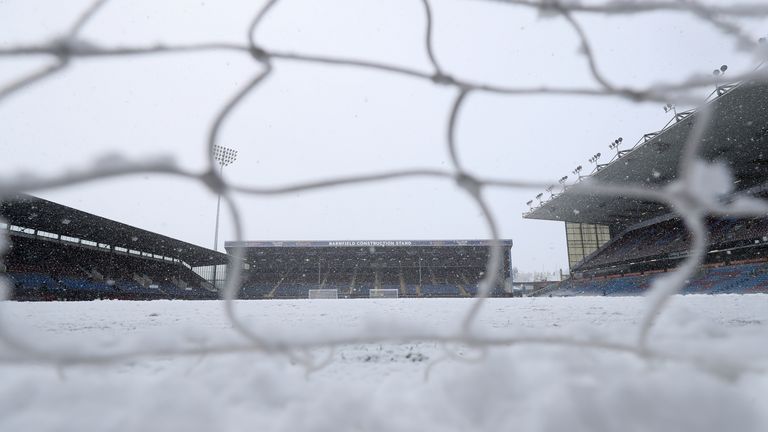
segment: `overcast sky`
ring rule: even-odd
[[[77,60],[64,72],[0,103],[0,155],[5,172],[60,173],[109,154],[137,157],[171,154],[182,167],[200,171],[206,164],[204,151],[207,131],[219,108],[261,67],[243,53],[227,52]],[[420,80],[365,70],[275,61],[275,72],[249,96],[224,126],[221,144],[239,150],[239,160],[224,171],[226,179],[245,185],[270,185],[403,168],[450,168],[444,130],[455,90]],[[472,93],[462,109],[457,132],[458,153],[470,171],[479,175],[549,181],[561,178],[596,152],[609,153],[608,144],[620,135],[627,143],[663,126],[669,117],[658,102],[638,104],[615,98],[533,96],[525,97]],[[473,202],[450,182],[406,180],[266,198],[238,196],[249,240],[462,239],[486,238],[489,232]],[[497,85],[593,86],[574,31],[560,18],[543,18],[530,9],[477,0],[433,0],[436,56],[445,70],[456,76]],[[423,46],[424,10],[418,0],[287,0],[278,4],[258,32],[264,46],[299,52],[360,58],[430,70]],[[728,64],[730,74],[746,71],[756,63],[752,53],[738,51],[734,42],[695,18],[681,13],[652,13],[622,18],[577,15],[595,48],[601,70],[616,84],[639,86],[661,81],[678,80]],[[133,177],[38,193],[44,198],[203,246],[212,247],[216,197],[197,183],[153,175]],[[222,41],[245,43],[246,29],[260,2],[122,1],[109,2],[83,30],[83,39],[105,46]],[[492,190],[487,193],[504,238],[514,239],[513,264],[525,271],[567,269],[563,223],[525,220],[520,216],[537,191]],[[42,42],[64,32],[88,2],[0,0],[0,46]],[[0,58],[0,83],[7,82],[51,60],[44,58]],[[768,32],[765,20],[749,19],[740,24],[757,38]],[[221,241],[233,239],[229,221],[223,213]]]

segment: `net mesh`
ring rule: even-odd
[[[484,217],[493,241],[500,239],[495,216],[490,210],[485,195],[490,188],[542,190],[557,182],[534,182],[523,179],[486,178],[469,174],[457,152],[456,125],[469,94],[488,93],[511,97],[523,95],[545,95],[613,97],[635,102],[656,101],[661,103],[702,104],[697,91],[718,84],[715,77],[703,76],[638,88],[616,86],[602,74],[598,60],[578,18],[579,14],[598,14],[610,17],[659,12],[676,12],[693,16],[738,42],[743,49],[761,51],[759,41],[733,22],[735,18],[768,16],[768,4],[708,5],[694,1],[672,1],[636,2],[610,1],[591,3],[550,0],[495,0],[498,7],[532,8],[569,26],[579,40],[594,85],[582,87],[528,87],[502,86],[457,78],[442,66],[434,51],[432,13],[429,0],[422,0],[424,20],[423,46],[432,69],[425,70],[359,59],[307,54],[270,49],[259,42],[257,32],[279,1],[271,0],[257,10],[248,28],[245,43],[210,43],[139,46],[104,46],[80,37],[83,28],[97,18],[106,1],[96,1],[79,16],[64,36],[42,43],[0,48],[0,58],[8,60],[37,56],[49,56],[51,64],[0,86],[0,105],[13,103],[12,96],[64,71],[78,60],[219,51],[237,52],[253,60],[253,76],[219,109],[208,130],[208,168],[201,173],[184,170],[168,160],[128,161],[84,167],[54,177],[6,175],[0,179],[0,197],[55,188],[72,187],[91,181],[153,173],[167,174],[201,184],[222,197],[231,214],[236,240],[243,240],[240,212],[232,198],[233,193],[261,196],[279,196],[304,191],[374,183],[392,179],[432,178],[452,183],[470,197]],[[356,176],[328,178],[276,187],[246,186],[225,181],[220,174],[214,152],[223,126],[242,101],[274,73],[273,64],[288,62],[374,70],[453,89],[455,93],[445,123],[446,145],[453,168],[391,170]],[[764,203],[744,197],[724,203],[697,187],[709,166],[697,158],[701,138],[709,126],[712,115],[705,104],[699,109],[680,164],[678,180],[662,189],[602,184],[591,180],[568,185],[570,193],[628,197],[665,203],[683,219],[693,238],[691,251],[676,271],[656,281],[650,290],[648,307],[632,341],[622,343],[592,338],[546,336],[524,336],[488,337],[476,332],[478,315],[499,272],[501,247],[492,245],[484,281],[479,284],[478,295],[454,332],[435,333],[405,326],[374,332],[369,329],[308,340],[263,334],[247,325],[235,311],[235,301],[241,281],[240,271],[230,271],[221,296],[229,322],[249,343],[234,345],[177,345],[171,344],[108,348],[90,346],[86,340],[78,347],[63,349],[39,346],[12,331],[12,323],[0,323],[0,340],[11,349],[4,360],[61,364],[104,363],[149,356],[177,356],[254,351],[286,355],[311,370],[326,364],[305,353],[310,349],[362,343],[429,341],[445,344],[463,344],[483,350],[494,346],[520,344],[547,344],[624,352],[648,359],[666,359],[708,366],[713,360],[655,349],[650,342],[654,323],[671,298],[700,267],[707,248],[707,233],[703,219],[708,215],[763,216],[768,210]],[[733,82],[756,83],[766,79],[766,72],[759,68],[752,72],[730,77]],[[740,370],[754,369],[755,365],[741,364]],[[233,264],[242,258],[237,252],[232,257]],[[6,282],[3,295],[7,298],[10,290]]]

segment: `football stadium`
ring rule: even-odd
[[[768,66],[768,4],[759,1],[371,0],[194,2],[87,0],[68,2],[0,0],[0,382],[0,431],[81,432],[212,431],[599,432],[768,432]]]
[[[13,279],[15,300],[157,299],[216,299],[226,279],[228,255],[27,195],[4,200],[0,211],[12,243],[6,262],[8,276]],[[491,242],[487,240],[340,240],[332,241],[227,241],[225,247],[229,254],[238,249],[244,255],[242,283],[238,298],[247,299],[310,298],[310,294],[342,298],[381,296],[408,297],[473,297],[485,273]],[[626,197],[610,197],[570,192],[564,185],[559,193],[550,188],[550,198],[523,215],[527,218],[564,222],[570,277],[559,283],[545,284],[532,295],[642,295],[655,277],[674,270],[689,253],[691,238],[679,215],[663,204]],[[726,166],[733,175],[733,195],[742,194],[761,199],[768,195],[768,154],[764,152],[768,139],[768,85],[757,81],[719,86],[709,103],[714,118],[702,142],[702,159]],[[686,284],[683,293],[768,293],[768,218],[743,218],[720,215],[706,220],[709,244],[706,259],[698,274]],[[697,115],[695,110],[677,113],[662,130],[644,134],[631,149],[618,150],[607,163],[596,163],[593,173],[583,176],[575,169],[576,176],[608,184],[627,184],[659,189],[677,180],[681,155]],[[511,255],[512,240],[500,240],[504,255],[492,296],[512,295]]]

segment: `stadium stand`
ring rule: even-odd
[[[736,263],[705,266],[696,277],[688,281],[682,294],[709,294],[730,293],[745,294],[749,293],[768,292],[768,261],[748,263]],[[635,295],[642,294],[650,285],[654,279],[664,274],[664,272],[652,272],[642,275],[610,276],[567,280],[561,284],[556,292],[559,295]]]
[[[227,264],[226,255],[41,199],[25,195],[21,195],[0,204],[0,216],[8,223],[0,224],[0,229],[5,229],[10,238],[10,247],[5,259],[5,273],[13,282],[12,299],[28,301],[35,300],[83,300],[106,299],[146,300],[157,299],[215,299],[219,295],[212,284],[193,270],[194,266],[203,267]]]
[[[566,223],[566,237],[571,278],[558,285],[539,290],[540,295],[635,295],[644,293],[656,277],[675,268],[688,253],[692,240],[681,219],[665,205],[633,198],[575,194],[566,190],[525,214],[526,218],[562,221]],[[736,193],[764,199],[768,196],[768,155],[763,150],[768,142],[768,84],[756,82],[722,85],[708,103],[714,115],[713,126],[708,128],[702,140],[700,155],[705,161],[727,165],[733,177],[733,193],[720,198],[728,202]],[[699,274],[688,282],[684,293],[735,293],[768,292],[768,218],[709,217],[706,221],[709,244],[704,266]],[[677,114],[663,130],[645,134],[632,149],[620,151],[607,163],[596,165],[590,177],[603,183],[635,185],[651,188],[661,188],[675,181],[682,150],[697,116],[695,110]]]
[[[585,260],[573,267],[575,272],[583,272],[608,266],[630,265],[673,256],[683,256],[690,246],[690,237],[681,220],[675,218],[653,225],[632,230],[621,234],[597,250]],[[710,252],[735,251],[748,247],[756,256],[764,253],[762,246],[768,239],[768,219],[708,219],[707,224],[710,242]]]
[[[226,242],[225,247],[230,253],[239,248],[244,248],[246,265],[240,298],[307,298],[310,289],[336,289],[340,298],[354,298],[369,297],[369,290],[398,289],[398,297],[468,297],[477,295],[477,285],[485,273],[488,256],[488,240],[443,240],[439,241],[346,241],[288,242],[284,241],[266,242]],[[504,264],[500,272],[500,281],[508,280],[512,240],[503,240]],[[492,293],[497,296],[509,295],[504,284],[499,284]]]

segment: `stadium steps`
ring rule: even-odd
[[[470,282],[469,278],[465,275],[467,274],[462,274],[461,277],[464,283],[465,291],[467,291],[468,295],[468,296],[472,297],[476,295],[477,291],[477,284],[475,283]],[[471,287],[468,291],[466,287]]]
[[[174,277],[171,278],[171,283],[181,290],[185,289],[190,286],[187,282],[181,279],[174,276]]]
[[[437,285],[438,283],[435,276],[434,272],[431,266],[427,266],[430,278],[430,280],[433,285]]]
[[[277,290],[280,286],[282,282],[286,279],[287,276],[283,276],[277,283],[270,291],[267,296],[267,298],[275,298],[275,294]]]
[[[358,272],[358,268],[356,265],[353,271],[352,278],[345,294],[350,297],[354,290],[357,278]]]
[[[144,274],[133,273],[132,279],[140,285],[144,287],[145,287],[151,284],[152,282],[151,278]]]
[[[83,269],[90,278],[94,280],[100,281],[104,281],[105,279],[104,275],[95,268],[89,271],[84,269]]]
[[[459,295],[462,297],[470,297],[469,293],[465,288],[461,281],[462,277],[458,273],[454,273],[452,278],[453,280],[453,284],[457,286],[459,290]]]
[[[421,298],[425,293],[430,295],[430,286],[438,285],[433,271],[431,267],[429,266],[426,267],[427,271],[429,280],[431,283],[424,284],[423,282],[419,284],[418,294]]]

